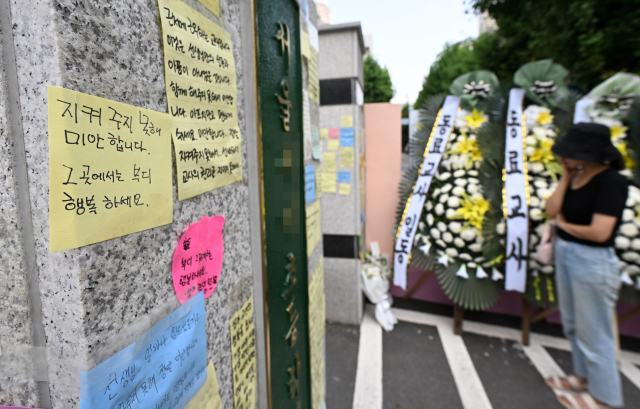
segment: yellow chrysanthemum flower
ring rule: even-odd
[[[471,128],[479,128],[483,123],[487,121],[487,120],[488,119],[483,116],[483,112],[479,112],[478,110],[474,108],[471,114],[471,115],[464,117],[464,120],[467,121],[467,125]]]
[[[626,136],[626,132],[628,129],[628,127],[620,126],[612,126],[610,129],[612,141],[613,140],[615,141]]]
[[[450,152],[450,154],[467,155],[469,159],[467,165],[468,166],[472,165],[473,162],[482,160],[482,154],[478,147],[478,143],[477,139],[469,137],[466,133],[462,133],[459,141],[455,143]]]
[[[545,125],[550,123],[554,120],[554,115],[551,115],[551,111],[549,110],[543,110],[539,115],[536,121],[538,123],[541,125]]]
[[[450,216],[451,219],[462,219],[467,221],[467,225],[471,225],[480,231],[482,230],[482,222],[486,213],[489,209],[489,202],[482,197],[473,198],[464,193],[461,207],[458,208],[455,215]]]
[[[631,169],[636,167],[636,163],[635,162],[631,157],[626,143],[625,142],[621,142],[615,145],[617,149],[621,152],[625,165],[627,169]]]
[[[540,145],[533,153],[530,157],[528,161],[535,162],[549,163],[555,161],[555,157],[551,149],[554,143],[550,138],[546,138],[541,141]]]

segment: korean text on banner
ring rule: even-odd
[[[205,324],[204,295],[200,293],[158,323],[135,342],[91,370],[80,372],[80,409],[110,409],[127,408],[136,409],[162,407],[183,408],[205,382],[207,378],[206,363],[207,354]]]
[[[412,193],[407,202],[398,230],[394,251],[394,285],[406,289],[407,268],[418,223],[431,182],[436,173],[450,135],[453,128],[459,105],[459,98],[454,96],[447,96],[434,124],[429,141],[424,153],[424,159]]]
[[[105,99],[57,87],[48,86],[49,165],[49,194],[50,252],[80,247],[173,222],[173,206],[171,150],[171,119],[168,115]]]
[[[230,34],[179,0],[159,0],[164,49],[165,77],[168,105],[174,128],[172,132],[176,158],[179,200],[184,200],[242,179],[241,137],[237,117],[237,102],[236,73]]]
[[[253,314],[253,300],[251,297],[244,305],[232,318],[230,322],[231,350],[232,375],[233,391],[233,400],[235,409],[254,409],[256,405],[256,365],[255,340]]]
[[[522,106],[525,93],[525,89],[515,88],[510,91],[506,129],[505,158],[504,180],[505,184],[505,191],[504,210],[506,221],[506,252],[505,267],[506,271],[505,284],[505,289],[524,292],[526,284],[526,277],[528,254],[528,191],[526,162],[524,156],[524,142],[523,135],[527,135],[524,129],[525,123]]]

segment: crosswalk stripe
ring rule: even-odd
[[[636,387],[640,389],[640,370],[637,366],[630,362],[625,360],[621,360],[619,369]]]
[[[367,305],[362,323],[360,327],[360,336],[355,388],[354,394],[353,409],[382,409],[382,355],[383,351],[382,344],[382,329],[376,321],[374,317],[374,311],[372,305]]]

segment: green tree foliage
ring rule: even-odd
[[[470,40],[451,44],[446,44],[444,49],[438,56],[435,63],[431,67],[429,73],[425,78],[423,82],[423,87],[414,105],[415,108],[420,108],[423,101],[434,95],[448,93],[449,87],[455,78],[467,72],[480,69],[480,62],[474,50],[474,42]]]
[[[395,93],[389,73],[386,67],[381,67],[377,61],[369,54],[364,61],[364,80],[365,84],[364,89],[364,103],[388,102],[392,99]]]
[[[447,44],[425,78],[422,90],[415,105],[416,109],[428,97],[441,93],[447,93],[450,84],[456,76],[477,69],[485,69],[494,72],[503,84],[512,82],[515,71],[527,62],[550,58],[570,71],[569,84],[586,92],[618,71],[640,73],[640,36],[636,33],[640,24],[640,0],[563,0],[470,0],[471,7],[478,12],[488,12],[496,21],[499,28],[494,32],[484,33],[476,39],[453,44]]]

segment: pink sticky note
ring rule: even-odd
[[[199,292],[204,290],[204,298],[209,297],[214,291],[219,279],[223,259],[224,247],[222,232],[226,219],[222,216],[214,216],[210,218],[205,216],[198,222],[191,225],[180,239],[174,253],[172,265],[172,275],[174,287],[179,303],[183,304]]]
[[[340,129],[338,128],[329,128],[329,139],[339,139],[340,133]]]

